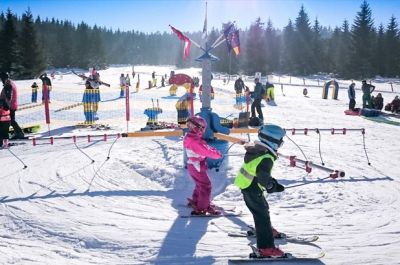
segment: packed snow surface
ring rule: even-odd
[[[62,111],[54,111],[81,101],[84,85],[80,78],[68,71],[56,73],[51,94],[51,125],[45,123],[43,106],[17,111],[17,119],[21,125],[40,123],[41,131],[35,136],[55,136],[54,143],[39,140],[36,147],[29,141],[6,150],[0,150],[0,264],[228,264],[228,258],[246,258],[250,251],[248,245],[253,239],[228,237],[227,232],[245,230],[247,224],[252,224],[252,216],[245,206],[239,189],[232,184],[236,174],[242,163],[244,151],[243,146],[227,144],[230,148],[219,171],[212,168],[209,172],[213,185],[213,203],[225,207],[234,207],[243,214],[237,217],[205,218],[181,218],[180,214],[190,214],[190,209],[184,206],[193,189],[193,182],[183,166],[182,137],[117,138],[113,133],[139,130],[145,126],[147,118],[142,112],[158,102],[163,111],[158,120],[176,123],[175,101],[186,92],[179,86],[177,96],[169,96],[169,86],[146,89],[152,71],[156,72],[160,85],[160,75],[169,74],[170,70],[201,77],[201,69],[176,69],[166,66],[136,66],[135,71],[140,74],[140,91],[134,93],[137,77],[133,78],[130,96],[131,119],[128,125],[125,120],[125,99],[118,99],[120,73],[131,73],[131,68],[120,66],[100,71],[102,80],[111,84],[111,88],[101,87],[102,101],[99,107],[99,122],[111,125],[111,130],[101,131],[72,126],[84,119],[82,106]],[[285,243],[278,246],[287,252],[315,256],[322,250],[327,254],[317,264],[400,264],[400,128],[395,118],[390,118],[394,123],[378,122],[343,114],[348,105],[347,88],[352,80],[338,80],[341,87],[338,100],[322,99],[322,87],[327,78],[291,78],[287,77],[269,76],[269,81],[275,83],[276,106],[263,105],[265,121],[288,129],[285,144],[279,152],[321,165],[321,157],[326,167],[346,171],[346,177],[335,179],[328,178],[330,173],[314,168],[309,175],[304,169],[289,166],[288,159],[281,157],[275,164],[273,176],[286,187],[297,186],[267,197],[274,227],[288,234],[319,235],[319,240],[312,245]],[[234,108],[234,80],[223,82],[225,77],[215,74],[212,84],[215,90],[215,99],[211,102],[212,110],[221,117],[237,117],[240,111]],[[29,102],[32,82],[41,80],[18,80],[20,105]],[[375,84],[387,103],[394,98],[390,83],[384,80],[377,80]],[[337,128],[358,129],[365,128],[365,150],[362,131],[347,131],[344,136],[340,131],[332,135],[330,131],[314,132],[315,128],[324,129]],[[89,141],[85,138],[78,138],[76,147],[71,138],[61,139],[57,136],[100,134]],[[360,80],[356,83],[358,107],[361,102]],[[252,90],[254,85],[252,77],[246,77],[245,82]],[[196,112],[200,111],[201,103],[198,96],[194,103]],[[303,87],[309,88],[307,97],[303,96]],[[12,152],[27,165],[26,170]],[[311,129],[306,136],[302,131],[305,127]],[[247,140],[248,134],[234,136]],[[250,140],[257,140],[256,134],[250,134]],[[104,142],[103,133],[111,134]],[[291,128],[301,129],[292,135]],[[282,88],[277,82],[285,83]]]

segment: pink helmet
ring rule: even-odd
[[[201,135],[203,134],[207,126],[207,123],[202,117],[198,116],[191,116],[193,117],[189,117],[187,121],[187,126],[190,132],[192,132],[196,134]]]

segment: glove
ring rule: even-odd
[[[281,192],[285,189],[283,185],[279,184],[276,179],[272,178],[271,177],[271,181],[268,182],[266,187],[267,191],[267,193]]]

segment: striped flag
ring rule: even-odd
[[[180,31],[172,26],[170,25],[171,28],[173,32],[177,35],[180,40],[184,41],[184,45],[183,56],[184,60],[188,59],[190,51],[191,44],[191,40]]]

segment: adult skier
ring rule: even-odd
[[[192,116],[187,121],[187,126],[189,131],[184,138],[183,143],[187,156],[187,168],[190,175],[195,183],[195,188],[192,194],[192,198],[188,200],[193,209],[192,215],[221,214],[210,201],[212,186],[207,171],[208,171],[208,167],[206,159],[208,157],[212,159],[218,159],[222,157],[221,153],[216,149],[208,145],[206,141],[202,137],[207,126],[206,120],[199,116]]]
[[[17,88],[15,83],[9,78],[9,74],[4,72],[0,74],[0,78],[7,92],[10,88],[12,91],[12,95],[10,99],[10,116],[11,120],[10,124],[14,131],[13,139],[23,139],[25,138],[24,133],[16,121],[15,116],[16,118],[16,112],[18,108]]]
[[[7,147],[7,143],[2,141],[10,139],[9,138],[9,128],[11,123],[10,108],[11,104],[12,90],[11,86],[3,86],[3,88],[0,93],[0,147]],[[3,78],[3,74],[2,72],[2,76]]]
[[[125,93],[126,79],[123,73],[121,73],[120,78],[120,96],[121,98],[125,97]]]
[[[244,101],[243,90],[245,87],[245,85],[241,77],[239,77],[235,82],[234,87],[236,94],[236,98],[235,96],[236,102],[236,106],[241,108]]]
[[[354,110],[356,103],[355,99],[356,97],[355,87],[355,83],[353,83],[349,86],[348,90],[349,104],[349,110],[355,111]]]
[[[272,177],[271,173],[275,160],[278,158],[277,151],[282,145],[285,134],[285,130],[278,126],[273,124],[268,124],[260,127],[258,135],[259,141],[254,141],[254,144],[245,145],[246,151],[244,158],[244,162],[238,173],[234,183],[240,188],[246,205],[252,214],[255,226],[257,241],[257,247],[261,256],[266,257],[284,257],[285,253],[274,245],[274,237],[279,237],[279,233],[272,227],[269,212],[269,206],[263,194],[264,192],[271,193],[284,191],[284,187],[278,183],[276,179]]]
[[[47,89],[48,101],[50,104],[50,92],[52,88],[52,84],[50,79],[48,78],[46,73],[43,73],[39,78],[41,79],[42,83],[42,101],[44,104],[44,94],[43,96],[44,90],[44,86],[47,85]]]
[[[36,103],[37,101],[37,94],[38,86],[36,82],[33,82],[32,86],[31,84],[32,92],[31,101],[32,103]]]
[[[254,91],[252,94],[253,102],[251,106],[251,118],[255,118],[256,116],[255,111],[257,110],[258,117],[260,121],[261,125],[263,122],[263,115],[261,107],[261,101],[265,92],[265,91],[260,81],[259,82],[259,78],[255,78],[255,86]]]
[[[372,103],[371,94],[374,90],[375,88],[376,87],[370,84],[367,84],[366,80],[363,80],[362,83],[362,90],[363,94],[362,98],[363,102],[363,108],[373,108]]]

